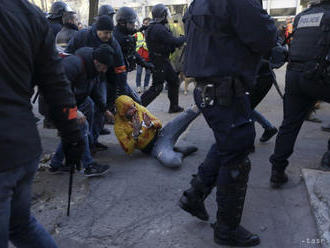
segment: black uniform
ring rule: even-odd
[[[182,46],[185,41],[185,37],[174,37],[170,30],[162,23],[155,22],[151,22],[145,32],[146,37],[146,41],[151,61],[155,67],[153,75],[153,79],[152,86],[141,96],[142,104],[143,106],[147,106],[159,95],[163,88],[163,85],[165,81],[168,83],[168,97],[170,101],[170,110],[178,107],[178,101],[179,79],[177,74],[174,70],[169,60],[170,54],[178,47]]]
[[[240,246],[251,246],[259,244],[259,238],[240,226],[241,219],[251,163],[248,157],[249,149],[253,146],[255,135],[254,125],[251,116],[251,108],[249,98],[246,91],[252,88],[255,81],[257,68],[261,55],[269,52],[276,42],[276,27],[270,17],[256,0],[194,0],[185,16],[185,29],[187,40],[184,69],[185,75],[195,77],[198,82],[194,92],[194,97],[196,104],[201,110],[215,137],[215,142],[211,147],[205,159],[198,169],[198,174],[193,176],[190,189],[186,190],[180,200],[180,206],[186,211],[203,220],[208,220],[209,217],[204,205],[204,201],[216,184],[217,190],[216,198],[218,206],[217,219],[214,230],[214,239],[217,244]]]
[[[288,180],[287,176],[284,171],[288,164],[288,159],[293,152],[295,142],[300,129],[309,110],[313,107],[317,100],[322,100],[330,103],[330,81],[329,72],[325,71],[329,63],[325,59],[329,53],[330,41],[330,1],[323,1],[319,4],[313,5],[308,9],[296,16],[294,23],[294,32],[292,41],[289,50],[289,62],[287,67],[285,93],[284,100],[284,118],[278,133],[274,152],[270,159],[272,166],[272,172],[271,181],[274,187],[279,187]]]

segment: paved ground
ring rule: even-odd
[[[137,151],[131,156],[126,156],[119,146],[113,134],[101,138],[109,146],[109,150],[96,155],[96,160],[112,165],[111,173],[101,178],[88,179],[79,174],[75,175],[73,204],[70,217],[65,216],[68,179],[68,175],[49,175],[44,171],[39,172],[35,181],[35,197],[33,211],[37,217],[48,229],[53,234],[61,248],[168,248],[207,248],[220,247],[213,243],[213,233],[208,223],[197,220],[179,209],[176,204],[181,194],[189,185],[191,174],[195,173],[199,165],[203,160],[214,139],[203,118],[199,117],[181,138],[179,143],[199,145],[200,149],[195,155],[185,159],[183,166],[180,170],[171,170],[164,168],[155,160]],[[289,170],[290,182],[283,190],[272,190],[269,186],[270,165],[268,159],[274,147],[274,139],[264,145],[257,142],[263,131],[257,124],[256,152],[250,156],[253,165],[250,177],[249,186],[242,224],[260,235],[262,242],[259,247],[270,248],[310,248],[319,247],[317,243],[317,229],[312,214],[300,168],[317,168],[322,154],[326,148],[328,134],[320,131],[320,124],[305,123],[298,138],[295,153],[291,158]],[[282,118],[282,102],[274,88],[258,108],[274,125],[279,126]],[[175,116],[167,113],[169,103],[165,91],[150,106],[150,110],[162,120],[166,122]],[[45,154],[54,151],[57,141],[56,132],[40,128]],[[216,212],[215,192],[205,201],[211,217],[210,223],[214,221]],[[330,122],[330,113],[328,105],[324,104],[318,114],[325,122]],[[180,104],[185,107],[193,103],[191,89],[187,97],[180,91]],[[284,78],[284,69],[277,72],[279,83],[283,90]],[[130,79],[135,77],[131,74]]]

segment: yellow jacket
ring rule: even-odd
[[[150,113],[146,108],[140,105],[135,102],[129,96],[122,95],[116,99],[115,104],[117,111],[115,115],[115,122],[114,126],[115,134],[120,144],[126,153],[129,154],[133,153],[134,149],[138,149],[142,150],[152,141],[156,134],[158,129],[162,127],[161,121]],[[127,110],[132,104],[135,104],[138,114],[140,121],[143,122],[143,114],[146,113],[154,125],[149,128],[142,124],[141,133],[136,141],[133,137],[133,126],[131,122],[126,118],[126,114]]]

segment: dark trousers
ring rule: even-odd
[[[153,73],[153,80],[152,85],[141,97],[142,105],[146,107],[160,94],[163,88],[163,85],[165,81],[168,83],[168,97],[170,101],[170,107],[178,106],[179,86],[179,79],[177,74],[174,70],[168,59],[164,60],[165,59],[153,59],[152,62],[155,66],[155,69]]]
[[[285,91],[283,108],[284,116],[276,141],[274,153],[270,156],[270,161],[273,165],[273,168],[279,170],[284,170],[288,164],[288,159],[293,152],[294,147],[297,136],[304,121],[306,115],[318,100],[322,100],[326,102],[330,102],[330,84],[326,84],[305,79],[302,72],[298,72],[290,70],[287,70]]]
[[[226,106],[214,105],[212,106],[200,107],[202,102],[201,93],[200,89],[196,87],[194,94],[196,105],[199,106],[210,128],[212,129],[216,142],[210,149],[203,163],[199,167],[199,171],[198,173],[203,183],[208,186],[217,185],[218,189],[225,185],[232,184],[233,176],[230,175],[232,166],[237,165],[247,158],[249,149],[253,146],[255,137],[254,123],[251,117],[251,111],[249,97],[246,95],[242,97],[235,97],[233,100],[232,105],[228,107]]]

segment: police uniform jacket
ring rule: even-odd
[[[194,0],[184,18],[187,43],[185,58],[184,71],[186,76],[199,78],[229,76],[239,75],[249,88],[254,83],[256,71],[261,55],[267,53],[275,45],[277,30],[272,19],[262,8],[258,0]]]
[[[168,59],[171,53],[174,52],[175,48],[179,47],[183,45],[185,41],[185,37],[175,37],[172,33],[164,24],[155,22],[151,22],[145,32],[146,41],[149,52],[151,59],[156,59],[154,58],[159,57],[164,59]]]
[[[63,59],[63,64],[67,78],[71,82],[71,86],[75,96],[78,106],[89,96],[91,96],[95,103],[103,113],[106,109],[106,105],[102,102],[102,96],[98,94],[95,85],[97,82],[97,80],[93,80],[100,74],[96,70],[94,65],[92,53],[94,48],[84,47],[79,49],[75,53],[75,55],[71,55]]]
[[[13,0],[9,1],[0,1],[0,172],[7,170],[12,169],[25,163],[29,163],[38,158],[41,153],[41,147],[39,135],[37,130],[30,100],[34,92],[34,86],[37,85],[52,109],[75,105],[75,100],[68,81],[65,76],[63,67],[57,53],[54,48],[54,37],[52,32],[43,13],[36,7],[26,1],[18,0]]]

